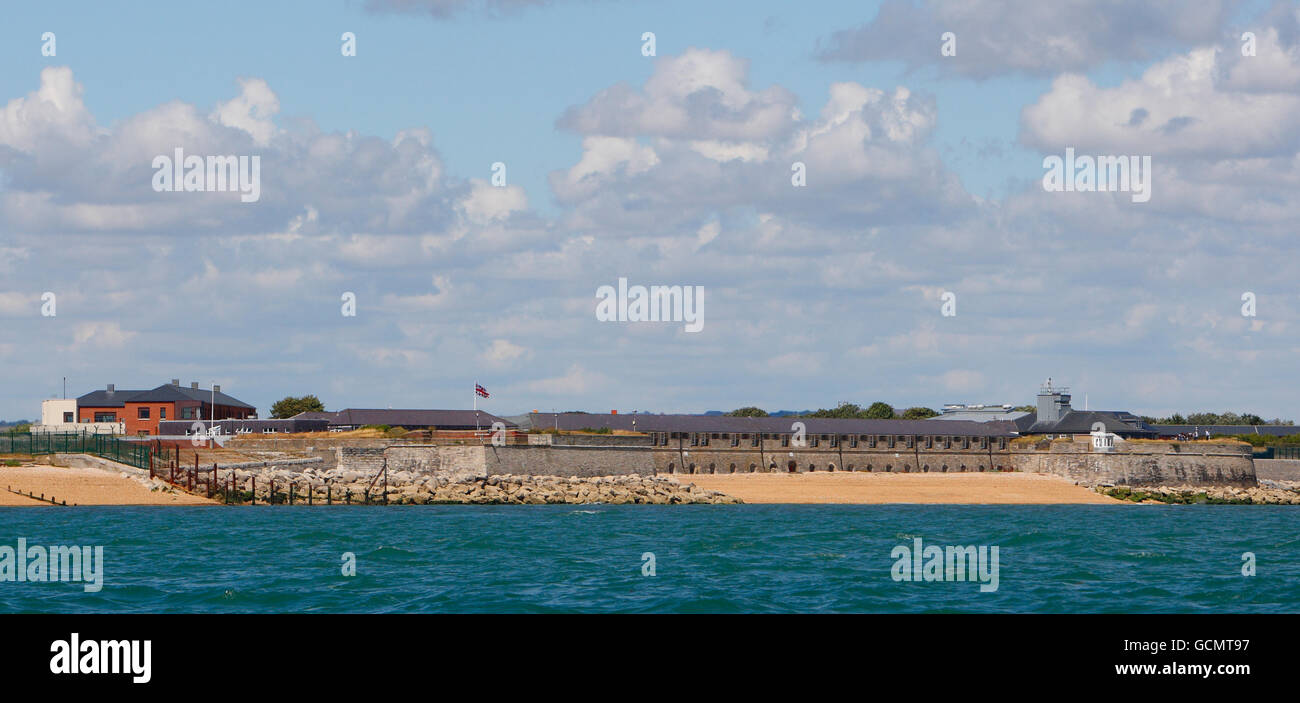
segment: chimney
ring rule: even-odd
[[[213,390],[215,392],[221,392],[221,386],[219,385],[215,385],[214,383]]]
[[[107,387],[107,393],[110,395],[114,393],[115,391],[115,384],[108,384]]]
[[[179,386],[181,380],[174,378],[171,381],[171,385],[175,386]]]
[[[197,389],[199,388],[199,384],[197,381],[193,381],[192,383],[191,381],[191,389]]]

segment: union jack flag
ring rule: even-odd
[[[482,386],[476,383],[475,391],[477,395],[484,398],[488,398],[489,394],[487,390]]]

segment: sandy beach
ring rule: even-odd
[[[69,505],[191,505],[216,503],[204,498],[176,492],[152,491],[140,481],[114,472],[90,468],[64,468],[45,465],[31,465],[16,467],[0,467],[0,506],[37,506],[54,507],[49,503],[14,494],[5,488],[52,497]]]
[[[1058,476],[1028,473],[906,473],[827,472],[790,474],[783,473],[676,476],[680,481],[739,498],[746,503],[861,504],[911,503],[916,504],[1116,504],[1124,502],[1097,493]]]
[[[735,474],[674,476],[678,481],[739,498],[746,503],[859,504],[1114,504],[1125,502],[1105,496],[1055,475],[1025,473],[907,473],[826,472],[791,474]],[[7,487],[79,505],[183,505],[216,504],[208,499],[179,492],[151,491],[143,482],[114,472],[92,468],[65,468],[43,465],[0,467],[0,506],[51,506],[45,502],[14,494]]]

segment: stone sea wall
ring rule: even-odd
[[[1257,477],[1262,480],[1284,481],[1295,482],[1300,481],[1300,460],[1290,459],[1255,459]]]
[[[1245,444],[1126,442],[1114,453],[1092,452],[1086,440],[1059,440],[1012,446],[1007,449],[905,446],[869,448],[821,447],[712,447],[588,445],[442,445],[338,446],[334,468],[374,476],[386,463],[390,471],[463,482],[499,475],[582,477],[631,475],[636,476],[749,473],[866,472],[933,473],[1009,471],[1037,472],[1063,476],[1083,485],[1157,486],[1161,485],[1256,486],[1255,465]]]
[[[417,504],[459,503],[464,504],[717,504],[740,503],[736,499],[667,477],[626,475],[616,476],[573,476],[519,475],[499,473],[488,476],[469,476],[454,469],[446,473],[395,469],[390,462],[387,479],[375,481],[372,473],[344,468],[323,468],[317,465],[217,470],[217,485],[223,488],[232,486],[245,502],[252,493],[258,503],[333,504],[360,503]],[[194,492],[204,493],[207,486],[198,483]],[[156,488],[169,489],[161,480],[155,480]]]
[[[1163,486],[1167,485],[1234,486],[1248,487],[1257,485],[1254,463],[1248,453],[1208,453],[1199,454],[1132,451],[1134,452],[1113,453],[1053,452],[1011,452],[1011,463],[1018,471],[1046,473],[1063,476],[1085,486]]]

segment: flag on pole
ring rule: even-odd
[[[489,398],[489,393],[483,386],[476,383],[475,391],[478,397]]]

